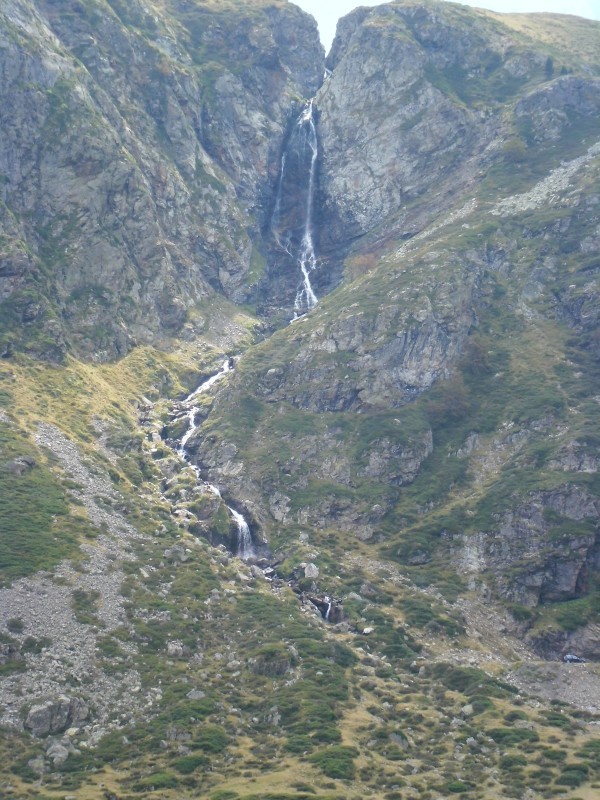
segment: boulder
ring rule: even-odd
[[[304,568],[304,574],[305,578],[310,579],[315,579],[319,577],[319,568],[313,563],[308,563]]]
[[[20,456],[6,463],[6,467],[8,470],[19,477],[32,469],[37,464],[34,458],[27,456]]]
[[[184,563],[189,559],[189,555],[186,551],[185,547],[181,544],[177,544],[169,548],[165,549],[163,554],[165,559],[174,562],[179,562]]]
[[[62,695],[55,700],[48,700],[31,708],[28,713],[25,722],[25,726],[35,736],[42,736],[62,732],[87,718],[89,714],[89,709],[86,703],[80,698],[72,698]]]
[[[70,750],[60,742],[53,742],[48,749],[47,752],[48,757],[53,761],[55,768],[60,766],[67,760]]]
[[[201,690],[194,689],[187,693],[186,697],[191,700],[196,700],[203,699],[206,695],[204,694],[206,693]]]

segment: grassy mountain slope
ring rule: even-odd
[[[407,74],[420,76],[414,96],[434,96],[440,109],[490,112],[487,127],[447,164],[439,153],[440,184],[400,194],[397,204],[344,246],[343,281],[310,314],[268,337],[254,317],[215,295],[199,304],[185,342],[171,338],[168,352],[140,345],[114,363],[92,364],[69,355],[61,365],[48,364],[14,348],[0,362],[0,582],[0,794],[14,798],[280,800],[289,798],[403,800],[546,798],[594,798],[600,785],[598,583],[598,286],[600,142],[593,47],[574,48],[582,22],[558,17],[560,42],[548,44],[550,25],[447,5],[403,2],[378,10],[357,12],[343,23],[331,83],[321,91],[323,144],[334,155],[326,125],[360,127],[366,94],[354,91],[354,116],[334,115],[334,103],[375,53],[372,41],[407,41]],[[228,551],[235,530],[226,507],[173,451],[185,428],[179,401],[234,353],[237,368],[198,400],[198,429],[188,448],[205,477],[249,520],[255,539],[268,543],[271,571],[239,560]],[[485,50],[515,36],[510,53],[486,76],[460,74],[448,64],[425,69],[426,60],[449,55],[436,46],[431,14]],[[180,1],[150,6],[188,44],[200,15]],[[130,36],[151,23],[140,5],[110,2]],[[217,19],[213,34],[228,39],[235,3],[199,3]],[[532,70],[508,95],[494,95],[509,59]],[[393,134],[410,150],[428,107]],[[394,73],[370,78],[373,92],[401,81]],[[589,657],[586,664],[564,664],[560,657],[569,649]],[[334,616],[326,621],[309,598],[332,604]],[[247,4],[248,37],[263,35],[250,24],[258,4]],[[356,197],[350,192],[331,201],[352,210]],[[325,166],[321,173],[321,193],[330,191]],[[416,15],[409,32],[401,15]]]

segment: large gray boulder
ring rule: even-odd
[[[71,698],[65,695],[61,695],[56,699],[49,699],[42,703],[32,706],[27,715],[24,726],[35,736],[42,736],[59,733],[83,721],[88,717],[89,709],[86,703],[81,698]]]

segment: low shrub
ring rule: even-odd
[[[334,779],[351,780],[355,777],[355,768],[354,759],[358,756],[358,751],[354,748],[340,745],[330,747],[320,751],[312,755],[309,760],[321,769],[326,776]]]
[[[498,744],[508,747],[528,742],[535,742],[539,741],[539,736],[535,731],[527,729],[513,728],[496,728],[488,731],[489,736]]]
[[[190,774],[200,767],[204,767],[208,765],[210,761],[203,755],[198,754],[194,755],[190,755],[184,756],[176,760],[173,764],[174,769],[180,773],[186,775]]]
[[[209,753],[220,753],[227,747],[229,740],[226,732],[222,727],[217,725],[202,725],[194,739],[193,743],[195,747]]]

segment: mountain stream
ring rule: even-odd
[[[198,427],[197,419],[201,409],[195,401],[198,396],[210,390],[235,368],[234,358],[228,358],[223,363],[220,369],[181,401],[178,405],[179,410],[178,419],[185,417],[188,423],[188,427],[180,439],[175,451],[194,471],[198,479],[205,485],[207,489],[224,503],[237,530],[235,554],[244,561],[256,561],[259,555],[256,549],[250,528],[244,515],[226,503],[218,487],[203,480],[200,468],[190,462],[187,444]],[[313,583],[313,591],[305,592],[298,582],[299,574],[285,581],[300,598],[302,605],[308,603],[318,610],[324,621],[334,624],[343,620],[344,614],[341,602],[326,594],[322,595],[316,593],[316,587]],[[284,581],[277,574],[273,567],[267,567],[264,571],[265,580],[279,586],[283,585]]]
[[[199,406],[194,404],[194,400],[201,394],[206,392],[223,379],[225,375],[234,370],[234,358],[228,358],[224,362],[220,370],[205,381],[184,399],[181,403],[188,421],[188,427],[185,433],[181,438],[176,453],[193,468],[199,480],[202,480],[199,468],[190,463],[189,456],[186,447],[188,442],[198,427],[196,420],[200,410]],[[244,560],[249,560],[256,556],[250,528],[244,516],[225,502],[218,487],[205,482],[208,489],[224,502],[237,528],[237,544],[236,555]]]

